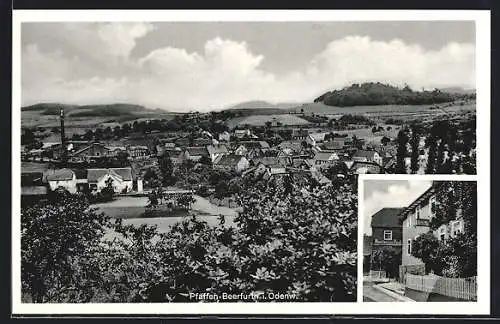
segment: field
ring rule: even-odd
[[[438,109],[434,109],[435,105],[394,105],[372,106],[337,107],[325,105],[321,103],[308,103],[294,109],[291,109],[291,111],[300,113],[302,108],[305,114],[341,115],[348,114],[362,114],[371,117],[397,118],[404,117],[423,117],[429,115],[451,114],[469,111],[475,111],[476,107],[475,101],[461,105],[459,104],[441,104]]]
[[[303,125],[308,125],[309,122],[299,117],[294,115],[284,114],[272,114],[270,115],[256,115],[244,117],[238,117],[230,119],[226,124],[230,129],[234,128],[239,125],[261,126],[265,126],[266,122],[270,122],[275,121],[282,124],[283,126],[287,126],[296,125],[296,126]]]
[[[157,226],[159,232],[163,233],[168,232],[171,226],[189,217],[187,212],[183,211],[176,211],[170,216],[166,217],[144,218],[140,216],[144,213],[148,198],[144,197],[120,197],[110,202],[95,204],[91,207],[97,207],[102,212],[113,218],[123,218],[123,225],[130,225],[139,226],[144,224]],[[213,205],[204,198],[195,195],[196,202],[192,204],[192,210],[196,215],[197,219],[207,222],[210,226],[216,226],[219,222],[219,214],[225,215],[225,226],[234,226],[234,217],[238,214],[235,209]],[[112,239],[117,236],[113,233],[106,234],[106,239]]]
[[[131,221],[134,222],[155,222],[153,218],[143,218],[141,217],[145,210],[148,203],[148,197],[141,197],[125,196],[123,197],[118,197],[110,202],[93,204],[93,206],[111,217],[117,218],[117,217],[129,220],[136,218],[140,218],[140,221]],[[194,195],[195,201],[191,206],[191,210],[202,217],[214,218],[215,219],[221,214],[229,217],[233,217],[237,215],[237,210],[232,208],[217,206],[211,203],[206,198]],[[175,219],[181,218],[187,215],[187,212],[178,211],[174,211],[171,216],[162,218]],[[162,208],[161,204],[158,208]],[[168,223],[172,223],[169,220]]]

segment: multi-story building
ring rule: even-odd
[[[391,249],[400,252],[402,245],[402,228],[398,218],[399,214],[402,210],[402,208],[383,208],[372,216],[371,225],[372,230],[371,241],[371,261],[379,251]],[[376,262],[371,262],[372,268],[374,271],[377,266]]]
[[[430,221],[435,215],[435,204],[438,203],[437,198],[438,192],[444,189],[441,182],[434,182],[429,189],[424,192],[407,207],[403,209],[399,216],[402,222],[403,238],[402,265],[400,269],[400,273],[405,274],[410,268],[416,269],[420,272],[424,271],[424,265],[422,261],[412,255],[412,245],[416,238],[422,234],[427,233],[431,230],[430,226]],[[444,223],[432,231],[433,235],[440,240],[445,240],[456,235],[464,230],[464,223],[460,209],[457,209],[455,218],[446,223]]]

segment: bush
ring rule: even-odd
[[[336,187],[300,186],[292,182],[287,192],[279,182],[249,182],[237,201],[244,209],[235,219],[235,227],[224,226],[224,217],[220,217],[220,226],[211,226],[193,216],[173,225],[169,232],[161,234],[152,226],[123,226],[119,219],[114,225],[102,214],[98,214],[83,202],[70,198],[55,205],[40,205],[22,210],[23,292],[34,296],[34,302],[147,302],[198,301],[189,299],[189,293],[227,293],[244,294],[274,292],[294,294],[296,301],[347,302],[356,300],[357,199],[354,184],[347,182]],[[105,232],[114,232],[113,236],[123,238],[111,241],[103,238]]]

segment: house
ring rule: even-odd
[[[348,147],[349,147],[349,145],[350,139],[344,138],[335,137],[329,141],[324,142],[322,145],[323,149],[328,150],[342,150]]]
[[[379,164],[377,165],[382,165],[382,158],[377,151],[371,150],[373,151],[365,150],[358,150],[353,154],[352,158],[354,161],[365,162],[373,162]]]
[[[235,137],[239,139],[242,139],[246,137],[251,137],[251,131],[248,129],[236,129],[234,132]]]
[[[292,165],[291,158],[283,157],[264,157],[258,158],[253,160],[254,165],[255,165],[259,168],[264,168],[269,175],[282,174],[286,174],[286,167]]]
[[[350,167],[348,165],[347,161],[344,161],[351,171],[356,174],[381,174],[385,173],[385,169],[376,163],[372,162],[368,162],[352,161],[352,163]]]
[[[312,160],[313,160],[314,165],[319,167],[332,165],[337,161],[339,160],[339,157],[337,153],[333,152],[317,152],[314,156]]]
[[[301,142],[302,141],[284,141],[279,144],[278,147],[284,154],[285,155],[294,155],[298,154],[304,150],[304,148]]]
[[[207,149],[212,162],[213,162],[220,157],[220,156],[229,154],[229,152],[227,146],[223,144],[219,144],[215,145],[211,145],[207,146]]]
[[[171,142],[166,142],[156,145],[157,156],[161,156],[167,152],[167,153],[172,151],[176,149],[175,143]]]
[[[306,137],[306,142],[311,145],[314,146],[324,142],[327,135],[329,135],[329,132],[323,132],[319,133],[314,133],[308,134],[307,139]]]
[[[144,145],[138,145],[136,146],[128,146],[127,149],[127,154],[128,152],[130,158],[134,160],[141,160],[148,159],[150,156],[150,151],[148,147]]]
[[[212,167],[217,170],[228,171],[228,172],[233,171],[240,173],[249,168],[250,164],[248,160],[243,156],[232,154],[226,154],[218,157],[215,161]]]
[[[107,186],[107,182],[110,178],[112,181],[112,183],[115,193],[123,193],[130,192],[133,186],[133,182],[131,168],[129,168],[89,169],[87,171],[87,179],[90,190],[99,192]]]
[[[383,208],[372,216],[371,222],[372,236],[371,244],[372,246],[372,250],[370,260],[372,270],[377,270],[381,268],[381,265],[374,262],[374,257],[379,251],[391,249],[401,253],[402,245],[402,227],[399,219],[399,215],[403,208]]]
[[[268,143],[264,141],[244,141],[239,143],[241,144],[235,149],[234,154],[239,155],[243,155],[250,159],[251,159],[264,156],[266,151],[267,151],[271,148],[270,147]]]
[[[402,266],[399,272],[406,273],[411,268],[423,264],[421,260],[411,255],[412,249],[412,244],[417,237],[430,231],[430,222],[435,214],[435,209],[434,205],[438,202],[437,197],[438,192],[443,188],[442,184],[434,181],[430,188],[425,191],[400,213],[400,221],[402,222],[403,236]],[[460,210],[457,210],[455,217],[448,222],[440,225],[439,227],[432,231],[433,235],[440,240],[446,240],[451,237],[455,236],[459,233],[464,232],[464,222]]]
[[[176,150],[168,151],[168,154],[172,163],[176,165],[181,164],[184,160],[184,152],[179,149]]]
[[[182,137],[184,138],[179,138],[176,140],[175,141],[175,145],[179,147],[186,147],[190,145],[190,139],[187,137]]]
[[[196,147],[204,147],[210,145],[212,145],[213,142],[212,139],[208,138],[197,138],[193,140],[193,146]]]
[[[299,141],[306,140],[309,134],[309,131],[306,129],[293,129],[292,132],[292,136],[291,134],[292,139],[296,141],[299,140]]]
[[[208,151],[206,147],[186,147],[184,151],[184,157],[186,160],[190,160],[196,162],[197,162],[204,156],[209,157],[209,155]]]
[[[108,147],[101,143],[96,142],[89,145],[81,149],[76,151],[71,154],[70,159],[75,162],[90,161],[88,160],[95,159],[113,156],[113,153]]]
[[[229,132],[225,131],[221,133],[220,133],[218,137],[219,139],[219,141],[228,142],[230,142],[230,137],[231,137]]]
[[[76,174],[70,169],[66,169],[46,170],[43,175],[43,179],[48,183],[50,191],[53,191],[63,189],[67,190],[69,193],[74,194],[77,192],[77,185]]]

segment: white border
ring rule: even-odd
[[[12,314],[333,314],[482,314],[489,314],[489,306],[490,233],[489,228],[490,186],[489,182],[490,146],[490,11],[444,10],[274,10],[140,10],[136,11],[120,10],[13,10],[13,64],[12,155],[12,271]],[[479,299],[477,303],[409,303],[397,308],[393,303],[361,303],[361,293],[357,303],[219,303],[131,304],[21,304],[20,287],[20,171],[20,138],[21,74],[20,58],[21,52],[21,22],[131,21],[302,21],[452,21],[454,20],[467,20],[476,22],[476,73],[478,125],[477,134],[478,195],[481,219],[481,233],[478,244],[478,273],[480,277],[478,291]],[[362,265],[358,264],[358,292],[362,290]],[[357,235],[361,237],[358,248],[362,245],[362,221]],[[389,179],[389,175],[380,175],[385,179]]]

